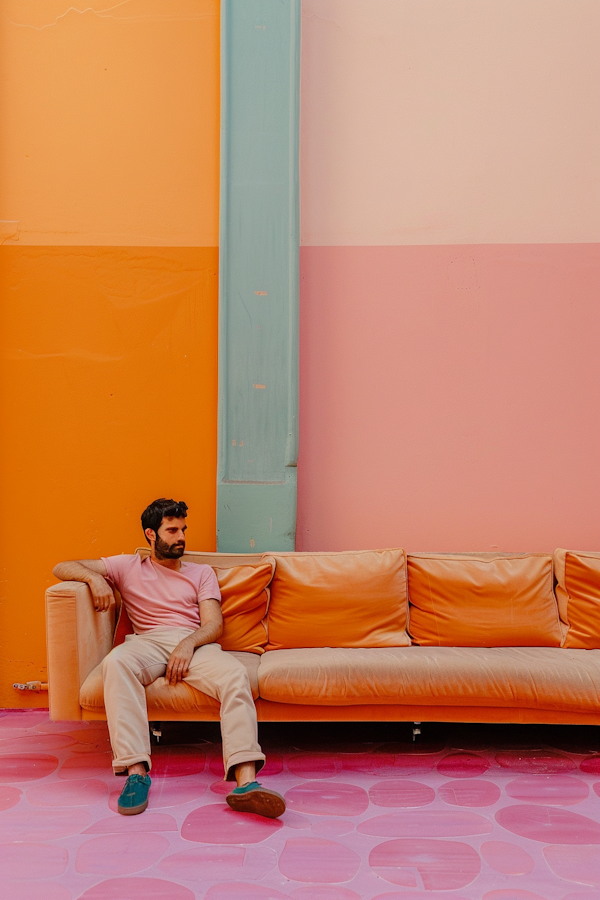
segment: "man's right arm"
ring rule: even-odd
[[[88,584],[93,597],[95,609],[99,611],[107,611],[114,596],[112,589],[106,579],[107,571],[105,563],[98,559],[86,559],[61,562],[54,567],[53,575],[63,581],[80,581]]]

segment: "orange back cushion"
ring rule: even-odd
[[[408,558],[408,588],[410,604],[410,631],[412,639],[420,645],[493,647],[504,646],[560,646],[561,636],[557,604],[553,591],[553,564],[551,555],[529,554],[505,556],[475,553],[467,555],[431,554],[411,554]]]
[[[229,568],[213,567],[218,579],[222,600],[221,604],[224,622],[224,632],[219,642],[224,650],[244,651],[261,654],[265,651],[267,640],[267,631],[263,623],[269,603],[269,586],[274,572],[274,561],[263,560],[259,565],[242,565]]]
[[[559,550],[554,553],[555,569],[557,582],[556,591],[561,618],[567,631],[563,646],[569,648],[600,649],[600,553]]]
[[[268,650],[313,647],[378,647],[407,646],[410,642],[406,632],[407,605],[405,553],[400,548],[391,550],[283,555],[273,554],[276,560],[276,568],[271,587],[271,600],[268,617]]]

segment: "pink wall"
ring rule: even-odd
[[[414,550],[597,548],[600,501],[600,355],[597,350],[600,321],[600,185],[597,163],[600,153],[600,66],[595,48],[600,31],[600,7],[595,0],[503,0],[488,5],[475,0],[374,0],[305,0],[303,7],[301,319],[301,437],[297,549],[336,549],[401,545]]]

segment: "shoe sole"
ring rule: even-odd
[[[137,806],[136,807],[126,808],[119,806],[117,808],[119,813],[123,815],[136,815],[141,813],[147,809],[148,803],[148,799],[144,803]]]
[[[260,788],[252,791],[246,794],[236,794],[232,793],[226,796],[226,800],[231,809],[235,811],[253,813],[270,818],[277,818],[285,812],[286,806],[282,797],[275,792],[265,788]]]

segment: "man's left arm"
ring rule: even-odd
[[[168,661],[165,677],[168,683],[174,685],[181,681],[188,673],[191,660],[196,649],[202,645],[215,642],[220,638],[223,632],[223,619],[220,602],[216,599],[206,599],[199,602],[200,621],[201,627],[181,641],[173,651]]]

